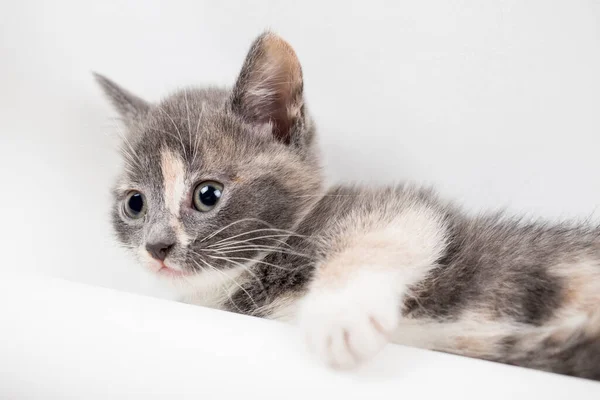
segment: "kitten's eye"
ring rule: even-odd
[[[212,210],[215,207],[222,195],[223,185],[217,182],[211,181],[206,181],[201,183],[195,188],[193,196],[193,202],[195,207],[198,211],[205,212]]]
[[[124,208],[125,214],[129,217],[133,219],[137,219],[143,217],[145,213],[147,208],[144,196],[143,194],[137,191],[131,191],[127,196],[125,201]]]

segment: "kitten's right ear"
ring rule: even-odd
[[[232,110],[251,123],[260,124],[270,124],[273,137],[286,144],[297,142],[301,133],[299,127],[304,117],[303,82],[300,63],[292,47],[278,35],[270,32],[266,32],[255,40],[247,56],[232,92],[231,103]]]
[[[136,96],[104,76],[94,72],[93,74],[95,79],[109,99],[129,129],[139,124],[145,118],[151,106],[144,100]]]

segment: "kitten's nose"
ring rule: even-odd
[[[160,261],[164,261],[170,251],[173,247],[175,243],[171,242],[160,241],[155,243],[146,243],[146,250],[150,253],[152,257]]]

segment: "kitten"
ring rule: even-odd
[[[428,190],[408,185],[380,188],[341,186],[324,189],[315,140],[315,127],[304,102],[301,66],[291,46],[273,33],[264,33],[253,43],[233,90],[213,88],[180,90],[158,103],[147,103],[99,74],[95,76],[124,121],[128,132],[123,138],[124,170],[114,189],[113,223],[120,242],[133,251],[143,265],[180,287],[187,302],[266,318],[297,321],[304,331],[311,349],[332,367],[349,368],[373,357],[388,341],[600,380],[600,228],[573,224],[527,223],[497,215],[470,217]]]

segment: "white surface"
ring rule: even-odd
[[[10,275],[0,281],[0,355],[0,398],[5,399],[236,399],[298,399],[302,398],[351,399],[389,398],[408,399],[581,399],[600,399],[600,383],[399,346],[390,346],[370,365],[358,372],[338,373],[325,369],[308,356],[291,326],[167,301],[57,280],[28,280]],[[225,341],[228,346],[216,345]]]

